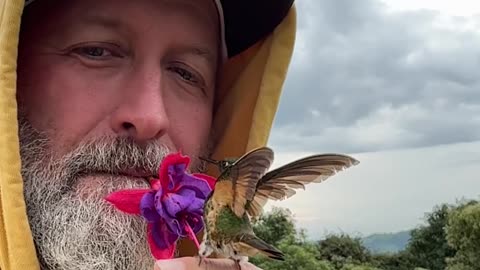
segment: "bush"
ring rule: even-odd
[[[331,262],[336,269],[342,269],[346,265],[359,265],[370,262],[371,258],[370,253],[367,248],[363,246],[361,239],[357,238],[353,238],[344,234],[339,235],[329,235],[326,239],[319,241],[317,245],[318,253],[317,258],[320,260],[325,260]]]
[[[480,264],[480,203],[479,203],[466,206],[455,210],[450,213],[446,230],[448,244],[457,251],[455,255],[447,259],[448,270],[458,270],[477,269]]]

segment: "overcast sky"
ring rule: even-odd
[[[473,169],[480,161],[480,7],[476,1],[382,0],[297,0],[298,24],[297,44],[269,144],[276,152],[276,166],[308,154],[327,152],[351,153],[362,162],[356,168],[341,173],[324,184],[309,187],[307,192],[276,205],[288,206],[296,215],[300,226],[308,228],[312,236],[319,236],[326,230],[342,230],[348,232],[370,233],[407,229],[421,222],[424,213],[438,203],[455,201],[459,197],[480,198],[480,181]]]

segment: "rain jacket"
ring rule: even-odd
[[[269,36],[262,39],[245,51],[229,60],[225,67],[218,92],[218,101],[215,106],[214,128],[220,131],[220,139],[214,151],[213,158],[239,156],[256,147],[266,145],[277,108],[294,45],[296,26],[296,15],[295,6],[292,6],[288,14]],[[17,49],[21,18],[25,0],[0,0],[0,270],[38,270],[39,265],[27,217],[23,193],[19,147],[16,94],[16,79]],[[180,256],[190,256],[195,254],[195,249],[191,242],[183,241],[179,246]]]

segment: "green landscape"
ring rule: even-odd
[[[265,270],[395,270],[469,270],[480,269],[480,202],[476,200],[462,200],[452,204],[441,204],[434,207],[431,212],[425,214],[424,223],[410,231],[385,234],[377,234],[361,238],[343,234],[332,234],[318,241],[308,240],[305,230],[296,227],[292,214],[288,209],[277,207],[268,212],[264,213],[254,226],[255,233],[261,238],[274,245],[285,254],[285,261],[277,261],[259,256],[249,259],[252,263]]]

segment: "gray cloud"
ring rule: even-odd
[[[297,2],[298,26],[297,44],[272,134],[270,142],[276,149],[288,151],[333,151],[358,152],[433,145],[472,141],[480,138],[480,33],[473,29],[480,29],[480,17],[447,17],[429,10],[389,13],[379,0],[352,1],[346,0],[303,0]]]

